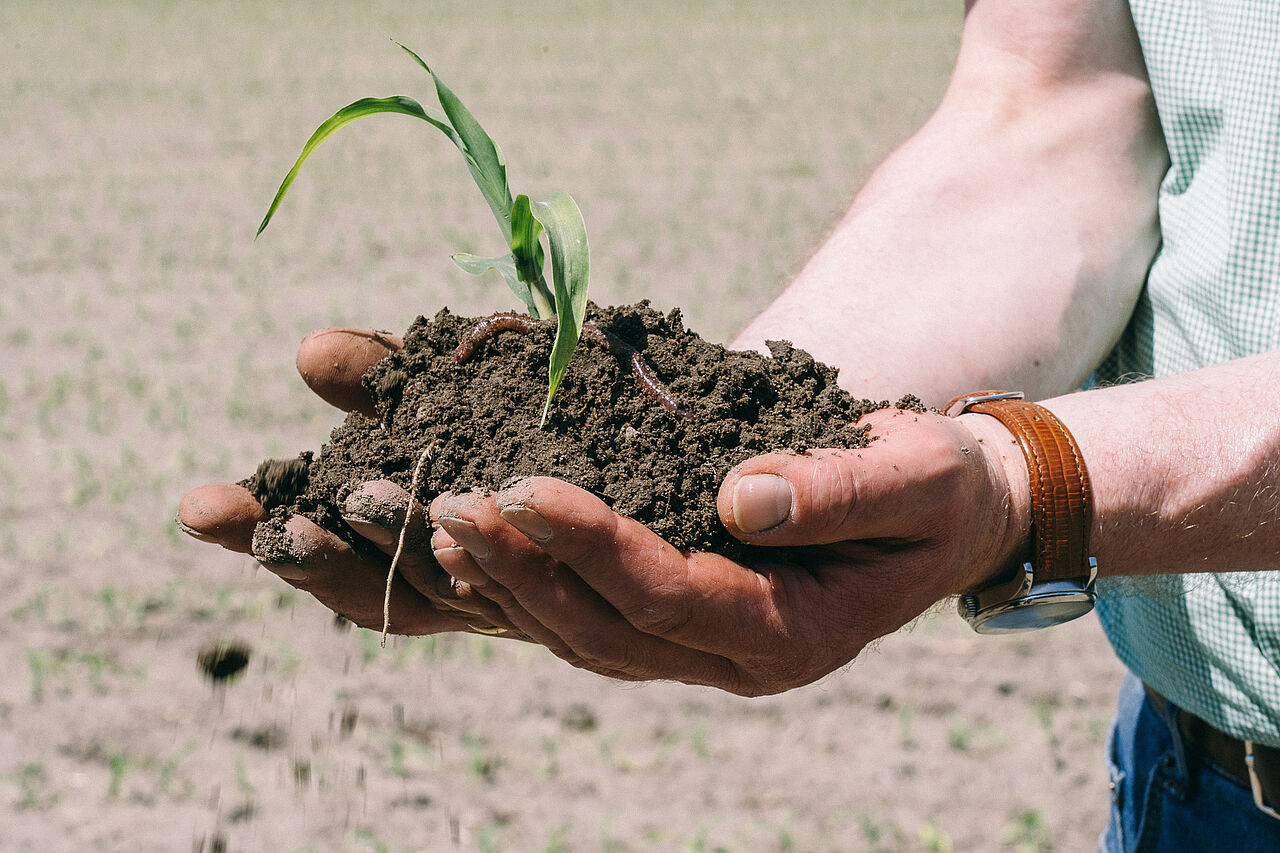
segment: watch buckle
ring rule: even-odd
[[[953,416],[963,413],[971,406],[979,403],[1003,400],[1018,400],[1025,399],[1024,392],[989,391],[976,394],[964,395],[953,399],[941,410],[944,415]],[[952,411],[958,406],[958,410]]]

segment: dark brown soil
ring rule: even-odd
[[[363,379],[377,401],[381,421],[351,414],[317,456],[265,463],[247,484],[280,520],[287,512],[301,512],[359,545],[340,518],[336,505],[360,482],[386,477],[408,487],[422,448],[437,444],[420,474],[418,496],[425,503],[444,490],[495,489],[524,476],[549,475],[568,480],[599,495],[618,512],[641,521],[678,547],[742,557],[745,547],[729,536],[718,519],[714,496],[729,468],[758,453],[867,445],[866,428],[852,425],[861,415],[890,404],[854,399],[836,385],[837,372],[785,342],[771,342],[772,359],[753,352],[730,352],[684,328],[678,309],[664,316],[644,303],[618,308],[589,308],[588,319],[637,349],[691,418],[681,419],[640,388],[627,363],[601,345],[584,340],[576,352],[543,427],[538,428],[546,392],[551,328],[540,328],[531,333],[503,332],[482,344],[468,361],[459,365],[452,356],[461,338],[477,321],[442,311],[430,319],[418,317],[405,338],[405,349],[372,368]],[[909,396],[896,405],[919,409],[919,402]]]
[[[208,678],[215,683],[231,679],[240,674],[248,664],[251,656],[251,650],[243,644],[233,642],[215,641],[205,645],[198,653],[197,658],[198,665]]]

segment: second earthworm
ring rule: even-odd
[[[583,323],[582,336],[606,348],[619,360],[627,363],[637,383],[645,392],[678,417],[687,420],[692,418],[691,414],[681,407],[666,387],[655,375],[638,350],[610,333],[592,323]],[[504,331],[513,331],[526,335],[549,323],[524,315],[507,312],[500,312],[481,319],[473,327],[463,334],[454,355],[455,362],[462,363],[468,360],[480,343]]]

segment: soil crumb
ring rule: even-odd
[[[287,505],[294,497],[305,491],[308,480],[308,469],[312,460],[312,454],[306,451],[297,458],[280,460],[275,459],[265,460],[259,465],[254,475],[243,483],[265,509],[270,510]]]
[[[342,523],[337,507],[354,486],[385,477],[407,488],[422,448],[438,445],[420,474],[417,498],[426,503],[445,490],[497,489],[526,476],[547,475],[570,481],[598,495],[617,512],[639,520],[682,550],[708,550],[741,559],[752,549],[729,536],[719,521],[714,500],[721,481],[732,466],[759,453],[829,447],[857,448],[868,444],[867,428],[853,425],[862,415],[891,404],[855,399],[837,386],[837,372],[786,342],[769,342],[772,359],[755,352],[731,352],[685,329],[678,309],[664,315],[645,303],[613,308],[588,307],[588,320],[635,348],[691,418],[681,418],[658,403],[635,379],[629,364],[604,347],[583,338],[540,429],[553,331],[549,326],[527,333],[504,331],[481,343],[469,359],[459,365],[453,356],[462,336],[479,321],[442,310],[430,319],[418,317],[405,336],[405,348],[371,368],[362,381],[378,403],[379,420],[352,413],[317,456],[265,463],[247,484],[262,500],[306,515],[361,548],[364,543]],[[919,400],[907,396],[897,406],[922,411]],[[280,511],[266,525],[282,523]]]
[[[230,680],[242,672],[249,662],[251,654],[250,648],[240,643],[217,641],[207,645],[198,652],[197,663],[211,681],[217,683]]]

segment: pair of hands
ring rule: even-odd
[[[616,514],[591,493],[553,478],[530,478],[497,493],[443,494],[426,509],[415,504],[391,593],[392,630],[408,635],[468,630],[539,643],[573,665],[621,680],[663,679],[714,686],[741,695],[766,695],[810,683],[852,660],[868,642],[897,630],[941,599],[989,579],[1025,546],[1026,531],[1011,484],[1026,473],[1009,433],[995,419],[975,414],[956,418],[890,409],[868,415],[875,439],[868,448],[757,456],[731,470],[718,492],[719,515],[729,531],[744,542],[766,546],[806,546],[800,563],[763,561],[747,567],[713,553],[683,554],[640,523]],[[346,522],[388,557],[373,560],[300,515],[286,521],[291,561],[262,564],[287,582],[363,627],[381,628],[387,570],[405,520],[408,494],[391,481],[373,481],[354,490],[342,507]],[[402,344],[393,336],[331,328],[307,337],[298,351],[298,370],[317,395],[344,410],[374,414],[359,379],[368,367]],[[177,521],[189,535],[253,555],[255,526],[268,515],[247,490],[229,484],[197,488],[182,498]]]

